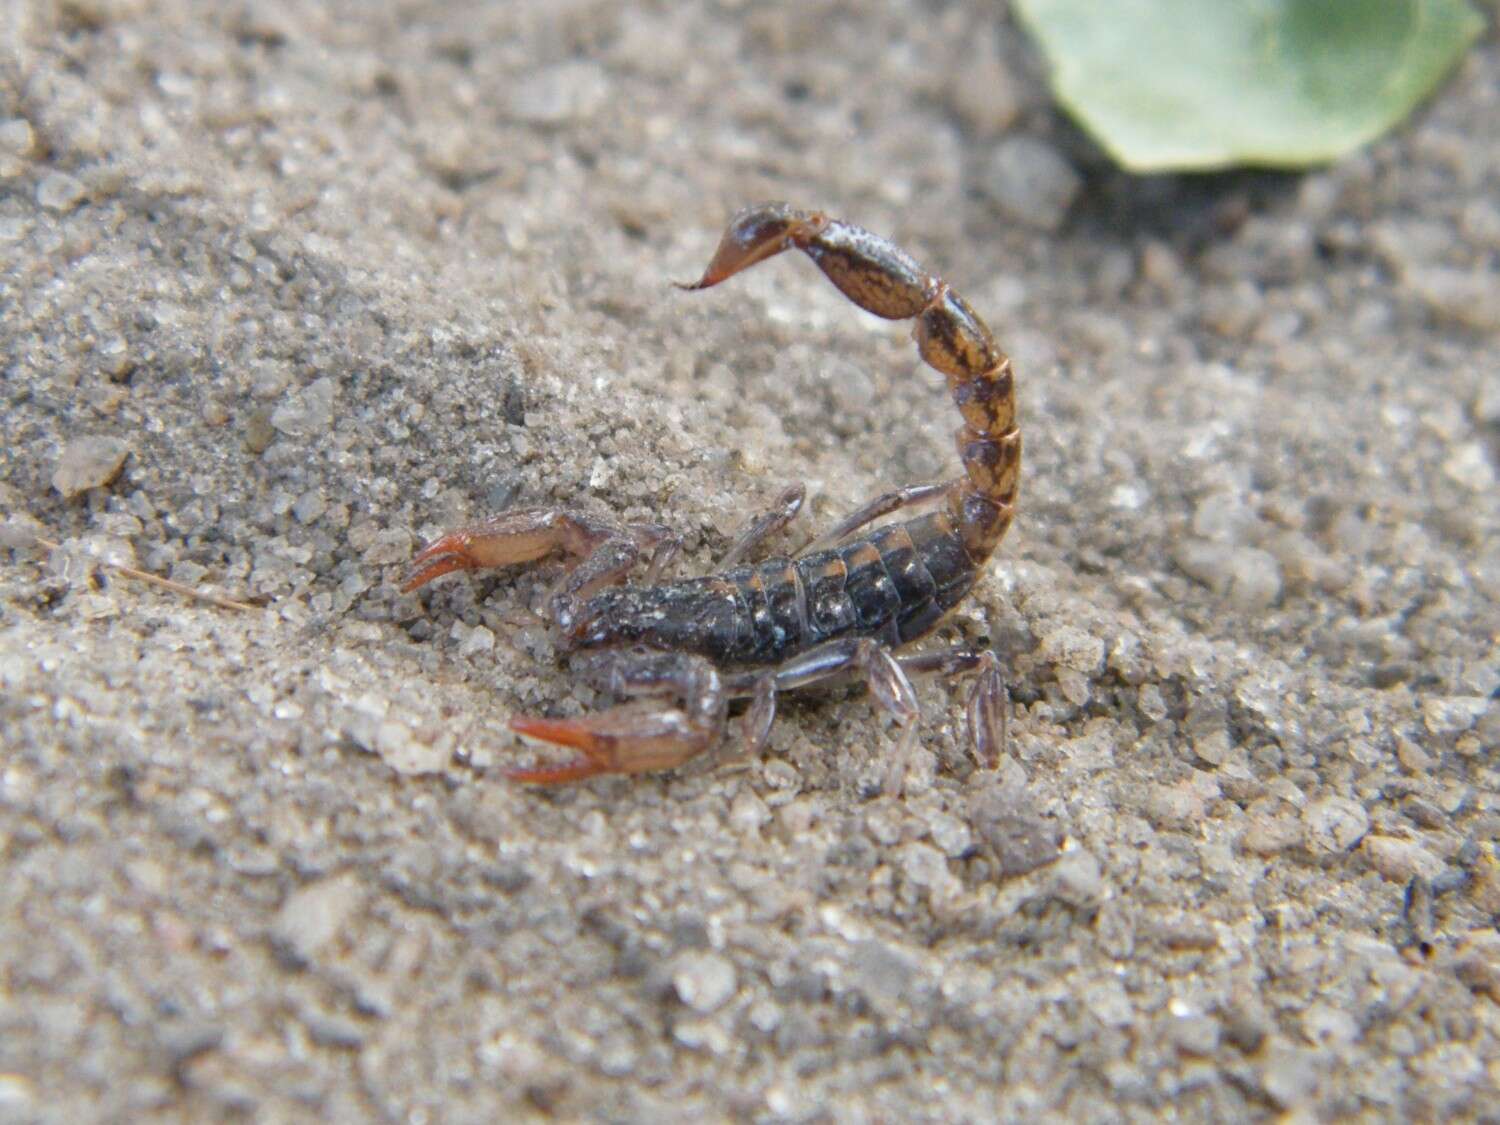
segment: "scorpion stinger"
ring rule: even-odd
[[[903,488],[870,502],[797,557],[775,557],[702,578],[619,586],[644,550],[660,561],[666,554],[667,530],[653,523],[620,528],[562,508],[521,509],[447,534],[421,552],[403,590],[413,590],[448,572],[534,561],[556,550],[579,558],[548,607],[564,648],[591,650],[586,671],[608,691],[633,701],[605,712],[573,719],[514,718],[517,732],[576,749],[583,755],[564,765],[514,771],[517,780],[541,783],[671,768],[702,752],[723,736],[729,699],[750,698],[745,727],[752,744],[762,743],[774,715],[776,693],[848,676],[863,676],[877,703],[904,727],[916,718],[916,702],[907,675],[976,673],[966,709],[970,737],[982,764],[993,767],[1004,744],[1008,699],[994,654],[961,649],[929,654],[892,653],[930,632],[973,586],[1013,518],[1021,456],[1011,364],[976,313],[948,286],[887,240],[819,212],[770,202],[735,216],[701,279],[682,288],[703,290],[788,249],[802,250],[854,304],[886,319],[914,319],[919,355],[944,376],[963,421],[955,437],[964,474],[941,485]],[[729,553],[735,560],[791,520],[802,500],[796,488],[784,492],[771,512],[753,523]],[[872,520],[930,500],[937,510],[865,532]]]

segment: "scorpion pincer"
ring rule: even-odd
[[[854,304],[884,319],[915,319],[914,336],[922,359],[945,376],[962,419],[956,442],[964,473],[950,481],[895,490],[864,506],[794,557],[739,564],[755,546],[790,522],[802,504],[802,486],[791,487],[736,540],[717,575],[659,582],[676,540],[658,524],[617,525],[564,507],[519,508],[446,533],[418,553],[402,591],[412,591],[450,572],[532,562],[559,551],[575,560],[550,597],[547,610],[573,665],[595,684],[629,702],[579,718],[512,717],[511,730],[578,751],[570,762],[509,771],[519,782],[558,783],[611,773],[634,773],[674,768],[716,744],[724,734],[730,700],[748,699],[743,728],[752,753],[764,748],[780,692],[839,677],[862,676],[879,706],[908,728],[919,714],[911,675],[977,673],[966,707],[969,736],[982,763],[994,765],[1005,737],[1006,690],[993,654],[964,647],[914,654],[895,651],[927,634],[970,591],[1013,518],[1021,455],[1011,364],[979,317],[956,292],[888,240],[821,213],[769,202],[736,214],[701,279],[680,289],[703,290],[787,249],[801,249]],[[882,516],[921,505],[929,512],[870,529]],[[642,559],[649,563],[644,585],[620,584]]]

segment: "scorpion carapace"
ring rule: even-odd
[[[417,554],[404,592],[451,572],[534,561],[558,551],[577,559],[550,597],[548,611],[565,647],[584,650],[573,661],[596,685],[633,702],[580,718],[513,717],[512,730],[580,751],[569,763],[509,771],[517,781],[547,783],[676,767],[722,738],[730,699],[749,698],[743,726],[752,751],[765,745],[778,692],[842,676],[862,675],[878,704],[909,728],[918,712],[910,675],[977,672],[967,709],[969,735],[982,762],[994,764],[1003,742],[1006,692],[993,654],[961,648],[914,654],[893,651],[928,633],[971,589],[1013,517],[1021,454],[1011,365],[979,317],[951,288],[886,239],[822,213],[771,202],[744,210],[732,220],[702,278],[683,289],[703,290],[787,249],[800,249],[856,305],[886,319],[916,319],[914,334],[922,359],[944,375],[963,420],[956,437],[964,475],[949,482],[894,490],[865,505],[795,557],[776,557],[693,580],[658,581],[676,545],[666,528],[653,524],[615,525],[559,507],[517,509],[445,534]],[[796,517],[804,495],[795,485],[739,537],[725,558],[736,561]],[[882,516],[931,501],[936,511],[867,531]],[[643,556],[650,560],[644,585],[620,585]]]

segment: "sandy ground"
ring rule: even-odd
[[[1376,1116],[1496,1119],[1500,1081],[1500,784],[1500,500],[1500,48],[1492,35],[1402,135],[1317,174],[1132,179],[1115,172],[1048,104],[1034,57],[1002,11],[942,3],[253,3],[9,0],[0,85],[0,504],[6,511],[0,584],[0,1119],[218,1118],[862,1121]],[[596,708],[534,618],[554,571],[449,579],[416,597],[394,588],[416,545],[445,526],[512,503],[562,503],[615,519],[668,521],[684,538],[683,572],[707,570],[739,524],[791,480],[807,481],[809,531],[884,489],[951,473],[953,409],[900,326],[857,313],[803,261],[778,261],[708,294],[683,294],[735,208],[768,197],[823,207],[897,239],[982,309],[1016,359],[1028,455],[1020,519],[977,591],[937,641],[987,643],[1003,658],[1016,706],[1005,760],[980,771],[962,740],[963,683],[925,683],[915,749],[853,689],[789,702],[763,759],[703,758],[672,774],[536,792],[499,776],[520,755],[506,716]],[[239,613],[124,579],[107,559],[264,605]]]

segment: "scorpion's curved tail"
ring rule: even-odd
[[[804,251],[843,294],[866,311],[887,319],[917,319],[914,335],[923,360],[945,375],[964,422],[957,432],[957,448],[966,473],[949,487],[948,502],[955,526],[976,569],[996,548],[1013,518],[1021,460],[1021,436],[1017,430],[1012,367],[985,324],[948,283],[922,269],[909,255],[882,237],[819,212],[796,209],[784,203],[767,203],[742,210],[732,221],[702,277],[683,289],[706,289],[763,260],[792,248]]]

